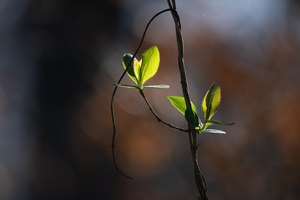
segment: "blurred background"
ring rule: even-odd
[[[121,169],[135,179],[130,181],[117,173],[113,165],[111,151],[112,126],[109,106],[113,86],[123,71],[121,63],[123,53],[133,53],[137,47],[147,22],[157,12],[167,7],[167,0],[78,0],[0,0],[0,200],[74,199],[141,200],[195,200],[198,195],[195,185],[187,135],[171,129],[156,121],[136,90],[118,89],[115,103],[118,132],[116,143],[117,160]],[[207,182],[209,199],[248,200],[256,199],[273,200],[295,200],[300,198],[300,122],[300,89],[300,3],[295,0],[178,0],[177,4],[182,21],[187,72],[192,100],[200,108],[202,97],[213,81],[222,87],[222,102],[215,119],[235,122],[234,126],[221,127],[228,135],[201,135],[199,151],[200,165]],[[169,95],[181,95],[180,83],[177,64],[177,53],[174,26],[170,13],[165,13],[152,23],[138,58],[145,49],[155,44],[160,48],[161,62],[159,72],[148,84],[168,84],[171,88],[167,90],[147,90],[146,94],[157,112],[165,120],[185,128],[186,124],[183,117],[173,108],[165,97]],[[123,81],[130,85],[131,81],[127,76]]]

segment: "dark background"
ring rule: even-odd
[[[136,91],[120,89],[115,97],[118,131],[116,154],[120,167],[135,179],[129,180],[119,175],[113,165],[110,146],[112,133],[109,103],[113,85],[122,73],[121,59],[124,53],[135,51],[147,21],[157,12],[167,7],[167,2],[162,0],[151,1],[137,0],[85,0],[78,1],[64,0],[1,0],[0,5],[0,200],[78,199],[116,199],[129,200],[196,199],[197,191],[194,182],[187,135],[171,130],[155,120]],[[213,81],[221,86],[223,98],[216,119],[236,122],[234,126],[222,127],[228,135],[199,135],[201,143],[199,149],[200,165],[207,180],[209,199],[249,200],[258,199],[277,200],[281,199],[294,200],[300,197],[300,158],[299,154],[300,134],[299,111],[300,87],[300,6],[298,1],[288,0],[243,0],[238,2],[231,0],[205,1],[201,0],[178,1],[178,7],[182,20],[185,43],[187,72],[192,99],[199,111],[203,95]],[[174,27],[171,16],[167,12],[151,25],[141,52],[155,44],[160,49],[161,61],[159,72],[148,84],[168,84],[172,87],[167,90],[147,90],[146,94],[161,117],[172,123],[185,127],[184,119],[170,104],[165,97],[169,95],[181,95],[179,75],[176,58],[177,54]],[[124,83],[132,83],[126,77]]]

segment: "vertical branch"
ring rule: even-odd
[[[182,90],[184,99],[185,99],[186,105],[187,110],[192,110],[190,98],[189,93],[185,67],[184,60],[184,46],[182,34],[181,29],[181,25],[180,18],[176,9],[176,0],[167,0],[170,9],[172,14],[175,25],[178,53],[178,64],[180,73],[181,83]],[[200,170],[198,164],[197,145],[197,133],[195,132],[195,128],[192,124],[188,124],[188,133],[191,152],[193,163],[195,180],[201,199],[202,200],[206,200],[208,199],[206,195],[206,187],[205,180]]]

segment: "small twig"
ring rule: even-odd
[[[127,72],[129,68],[129,67],[133,61],[141,47],[143,43],[147,32],[150,25],[155,18],[162,14],[171,10],[172,9],[164,9],[153,16],[149,21],[146,26],[144,31],[140,42],[138,47],[133,55],[126,68],[120,77],[112,93],[111,99],[111,103],[110,110],[111,108],[111,113],[113,128],[112,145],[111,143],[113,162],[115,167],[118,172],[124,176],[130,179],[132,179],[131,177],[122,172],[119,168],[115,158],[115,142],[117,130],[116,125],[114,107],[114,101],[115,97],[118,87],[117,85],[121,83],[122,80]]]
[[[143,91],[140,91],[140,93],[147,105],[152,114],[155,116],[158,121],[159,122],[160,122],[166,125],[171,128],[181,131],[186,132],[188,132],[188,130],[178,127],[175,126],[167,122],[160,118],[154,110],[150,103],[146,97]]]
[[[176,0],[167,0],[170,9],[172,14],[175,25],[177,43],[178,53],[178,63],[180,74],[182,90],[186,105],[187,110],[192,110],[190,98],[188,89],[188,85],[186,76],[184,60],[184,48],[183,39],[181,31],[181,25],[180,18],[176,9]],[[195,128],[192,124],[188,123],[189,140],[192,157],[193,162],[194,170],[195,181],[201,198],[201,200],[206,200],[208,199],[206,193],[207,190],[205,180],[200,169],[198,165],[198,159],[197,150],[198,146],[197,139],[197,134],[195,130]]]

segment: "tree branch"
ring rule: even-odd
[[[188,110],[192,110],[190,98],[188,88],[188,86],[184,61],[184,46],[183,39],[181,31],[181,25],[180,18],[176,9],[176,1],[174,0],[167,0],[170,9],[172,14],[175,25],[177,43],[178,53],[178,65],[180,74],[182,91],[186,104],[187,111]],[[198,161],[197,148],[198,147],[197,136],[194,125],[193,125],[189,123],[188,126],[189,140],[191,152],[193,163],[195,180],[200,196],[201,200],[206,200],[208,199],[206,193],[207,190],[205,180],[198,165]]]

